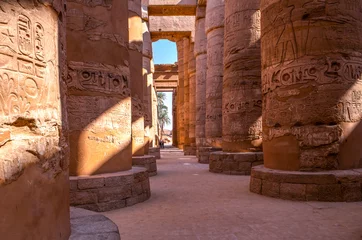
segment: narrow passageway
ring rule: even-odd
[[[170,149],[165,148],[162,152],[162,159],[157,160],[158,170],[158,175],[150,179],[151,183],[152,195],[150,200],[134,206],[105,213],[105,215],[115,222],[119,228],[122,240],[198,240],[277,239],[346,239],[350,240],[362,239],[362,203],[293,202],[261,196],[249,192],[249,176],[233,176],[216,174],[208,172],[208,165],[198,163],[196,157],[190,156],[184,156],[182,152],[174,148]]]

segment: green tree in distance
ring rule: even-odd
[[[166,96],[166,94],[161,92],[158,92],[157,95],[157,100],[158,104],[157,108],[158,112],[158,117],[159,135],[161,140],[164,132],[164,126],[171,123],[168,113],[168,108],[165,104]]]

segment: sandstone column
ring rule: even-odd
[[[151,71],[152,53],[152,44],[151,37],[148,26],[148,22],[143,21],[143,62],[144,94],[145,120],[145,154],[148,154],[148,149],[153,145],[154,139],[154,133],[152,123],[152,101],[153,79],[153,75]]]
[[[224,32],[224,0],[208,0],[206,8],[205,29],[207,36],[207,62],[206,85],[206,111],[205,134],[207,144],[212,147],[221,149],[222,141],[222,112],[223,66]]]
[[[173,132],[172,140],[173,142],[173,146],[178,147],[178,130],[177,119],[178,121],[177,114],[177,89],[174,89],[173,94],[172,105],[173,123],[173,129],[172,134]]]
[[[81,1],[67,3],[67,49],[68,77],[67,81],[68,93],[67,104],[69,128],[69,139],[71,158],[70,164],[71,184],[71,192],[70,201],[72,205],[95,211],[106,211],[123,207],[148,199],[150,195],[148,176],[144,168],[132,168],[131,97],[130,84],[132,80],[129,67],[130,59],[129,52],[136,51],[127,49],[129,35],[128,28],[128,4],[124,2],[93,2]],[[126,190],[140,185],[139,180],[143,182],[142,191],[137,193]],[[140,53],[140,72],[142,82],[142,53]],[[131,43],[131,48],[134,49],[139,45]],[[123,181],[113,181],[118,177]],[[142,121],[142,131],[144,126]]]
[[[177,115],[178,143],[178,148],[183,149],[183,148],[185,141],[185,125],[184,127],[185,121],[184,100],[184,47],[184,42],[182,38],[181,40],[180,40],[176,42],[177,46],[178,58],[178,73],[179,79],[177,91]]]
[[[361,148],[362,138],[361,112],[362,98],[361,70],[362,66],[362,18],[359,5],[351,2],[337,1],[332,2],[326,1],[321,2],[302,0],[293,3],[273,1],[262,1],[261,7],[262,15],[262,65],[263,115],[263,126],[265,165],[253,169],[251,181],[251,191],[268,196],[299,200],[338,201],[361,201],[362,152]]]
[[[219,152],[211,155],[210,160],[210,172],[241,175],[250,174],[252,166],[262,164],[262,157],[261,146],[262,142],[261,129],[262,102],[261,87],[260,20],[259,0],[227,0],[225,3],[225,32],[224,55],[224,66],[223,97],[222,101],[223,105],[223,152]]]
[[[196,108],[195,131],[195,137],[197,149],[197,153],[198,159],[200,163],[208,163],[208,154],[205,158],[204,149],[205,145],[206,147],[205,132],[206,100],[206,79],[207,57],[206,44],[205,21],[205,15],[206,7],[202,5],[198,5],[196,11],[195,34],[195,41],[194,52],[196,60]]]
[[[196,109],[196,59],[194,53],[194,42],[190,42],[189,61],[188,67],[189,81],[189,135],[190,147],[187,153],[189,155],[196,155],[196,148],[195,131]]]
[[[189,155],[190,148],[189,127],[189,121],[190,115],[189,111],[190,105],[189,101],[190,97],[189,95],[190,91],[189,80],[189,69],[188,65],[189,63],[189,59],[190,39],[185,37],[183,39],[183,49],[184,49],[183,53],[184,65],[183,63],[184,79],[184,129],[185,135],[184,148],[184,153],[185,155]]]
[[[141,0],[128,0],[129,16],[128,15],[129,29],[129,54],[130,58],[129,64],[130,68],[132,101],[132,152],[134,156],[143,156],[145,152],[144,147],[145,142],[144,141],[145,134],[144,129],[144,118],[145,112],[143,100],[144,90],[144,80],[142,75],[143,59],[142,50],[143,52],[143,32],[142,21]]]
[[[1,0],[0,5],[1,12],[0,29],[0,179],[0,238],[17,240],[26,239],[50,239],[65,240],[69,238],[70,232],[69,207],[69,182],[68,178],[69,156],[69,151],[65,135],[68,125],[64,108],[65,99],[64,84],[67,77],[65,63],[66,53],[64,5],[60,0],[55,5],[29,2],[18,3],[14,1],[5,2]]]

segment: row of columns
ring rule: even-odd
[[[195,140],[199,162],[208,163],[211,172],[242,175],[252,174],[251,191],[265,195],[290,199],[307,200],[311,195],[314,200],[362,200],[361,180],[351,178],[344,183],[338,177],[339,172],[329,172],[335,170],[357,169],[362,167],[362,153],[358,147],[362,141],[360,123],[362,116],[360,112],[361,99],[360,40],[361,18],[356,17],[359,9],[342,3],[330,4],[300,0],[293,4],[280,1],[208,0],[206,6],[198,4],[196,12],[194,53],[196,61],[195,88],[189,88],[191,82],[185,75],[186,70],[185,49],[190,44],[186,38],[179,42],[180,84],[177,90],[182,96],[178,98],[177,107],[182,107],[177,134],[184,136],[182,144],[178,147],[187,147],[190,136],[191,116],[195,116]],[[330,180],[321,181],[318,177],[326,178],[331,175],[335,176]],[[341,39],[337,35],[342,32],[349,37]],[[356,172],[350,170],[344,173],[352,177]],[[333,196],[324,193],[334,191]],[[190,97],[196,95],[194,103]],[[348,24],[341,19],[348,18]],[[196,112],[190,111],[194,105]],[[276,180],[275,175],[283,176]],[[305,172],[311,173],[307,178]]]

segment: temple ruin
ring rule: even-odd
[[[157,105],[157,92],[173,92],[172,131],[173,146],[182,150],[184,155],[197,157],[199,164],[208,164],[211,174],[248,175],[250,192],[268,197],[301,201],[362,202],[362,3],[358,1],[262,0],[105,0],[94,1],[77,0],[7,0],[0,3],[0,238],[15,240],[19,239],[69,239],[71,232],[70,206],[100,212],[118,209],[141,203],[146,205],[152,191],[149,177],[157,175],[157,161],[160,157]],[[177,45],[177,62],[170,64],[154,64],[152,43],[164,38]]]

